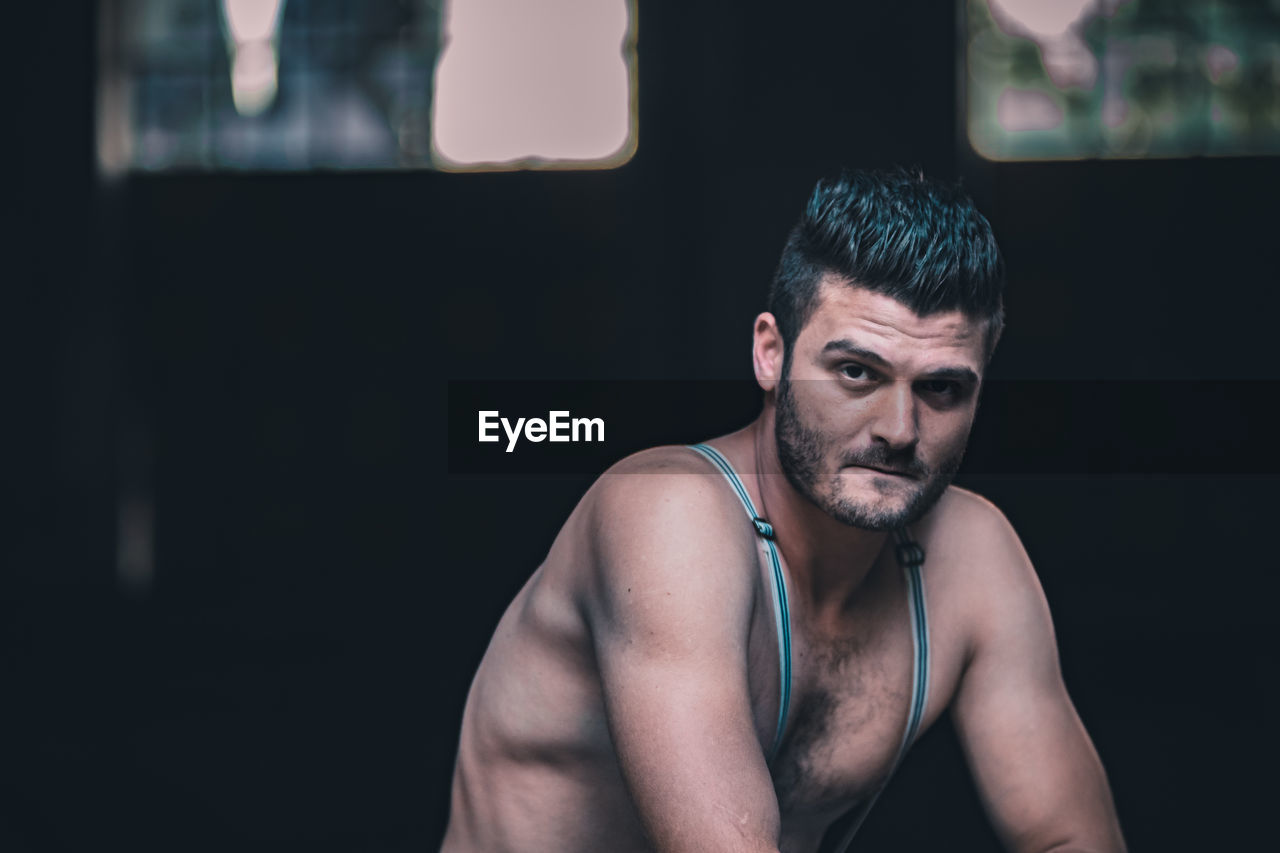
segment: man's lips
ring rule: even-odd
[[[856,463],[847,467],[854,467],[889,475],[907,478],[914,478],[913,475],[902,469],[896,469],[864,464]]]

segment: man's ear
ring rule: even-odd
[[[784,360],[784,343],[774,315],[765,311],[756,317],[753,333],[753,359],[755,376],[758,384],[766,392],[773,391],[781,377]]]

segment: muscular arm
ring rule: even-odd
[[[974,526],[975,552],[985,554],[984,594],[970,659],[953,707],[955,724],[987,810],[1006,847],[1019,853],[1082,851],[1116,853],[1125,849],[1103,767],[1064,687],[1048,606],[1029,560],[1011,526],[995,508],[985,504],[985,516]]]
[[[756,557],[751,538],[739,536],[731,521],[745,522],[726,487],[710,474],[651,473],[615,476],[603,484],[596,509],[596,576],[585,606],[598,661],[609,725],[619,763],[640,817],[657,850],[664,852],[777,851],[780,812],[754,726],[747,683],[747,643]]]

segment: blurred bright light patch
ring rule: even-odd
[[[284,0],[223,0],[221,7],[227,31],[228,48],[232,67],[231,76],[233,103],[240,114],[250,116],[258,115],[270,106],[275,97],[278,86],[278,59],[276,47],[276,38]]]
[[[1280,154],[1280,0],[1205,0],[1196,3],[1161,0],[966,0],[965,93],[968,137],[975,152],[994,160]]]
[[[634,147],[631,18],[627,0],[452,0],[446,6],[443,50],[436,76],[432,141],[437,159],[447,168],[501,167],[533,167],[563,163],[616,165],[629,157]]]
[[[635,0],[358,0],[100,0],[97,160],[105,175],[127,171],[379,169],[607,168],[623,164],[636,149]]]
[[[236,43],[244,43],[269,40],[276,32],[283,0],[222,0],[222,9],[231,35]]]
[[[1024,30],[1028,34],[1039,38],[1050,39],[1064,36],[1084,13],[1096,5],[1095,0],[990,0],[991,12],[1007,26]]]

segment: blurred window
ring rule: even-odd
[[[966,0],[966,91],[968,136],[974,151],[996,160],[1280,154],[1280,0]]]
[[[616,166],[627,160],[636,147],[634,9],[626,0],[113,0],[101,4],[98,158],[104,171],[378,169],[594,168]]]

